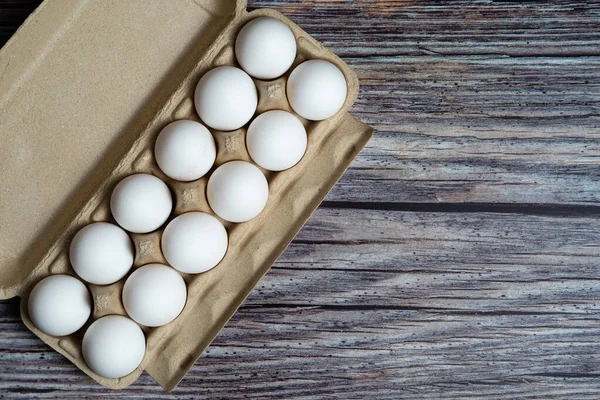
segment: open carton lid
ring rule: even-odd
[[[165,3],[144,1],[102,2],[86,0],[45,1],[27,20],[0,52],[0,298],[5,299],[19,295],[22,283],[107,174],[117,163],[135,140],[136,127],[145,126],[187,73],[225,26],[246,7],[246,0],[191,0]]]

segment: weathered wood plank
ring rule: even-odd
[[[374,393],[383,398],[438,398],[442,395],[458,398],[527,399],[557,397],[597,398],[600,394],[595,360],[600,352],[600,313],[600,272],[596,266],[600,249],[600,228],[596,217],[543,216],[483,213],[437,213],[320,209],[203,357],[172,395],[162,393],[147,375],[126,391],[128,395],[149,398],[202,395],[218,398],[310,398],[368,398]],[[19,322],[17,303],[11,302],[0,305],[0,392],[18,394],[20,385],[30,390],[35,385],[37,396],[69,398],[107,393],[32,336]],[[73,385],[59,393],[57,381]]]
[[[327,199],[337,201],[418,202],[522,202],[596,204],[600,203],[600,184],[598,178],[600,119],[600,2],[594,1],[443,2],[435,1],[318,1],[257,1],[251,7],[276,7],[341,56],[359,73],[363,90],[352,112],[376,128],[375,137]]]
[[[368,202],[467,203],[472,202],[571,204],[600,205],[600,144],[597,138],[538,139],[534,138],[479,139],[474,137],[444,138],[414,134],[378,131],[326,199],[333,201]]]
[[[261,304],[355,306],[379,308],[394,307],[433,308],[441,312],[486,313],[514,310],[521,312],[571,311],[586,313],[597,312],[600,308],[600,272],[598,265],[600,250],[600,224],[597,217],[566,217],[481,213],[420,213],[408,212],[320,209],[304,228],[271,273],[270,280],[257,288],[261,296],[249,299],[250,303],[257,301]]]
[[[100,388],[55,353],[33,342],[27,347],[26,332],[19,334],[21,352],[11,352],[11,387],[1,380],[5,396],[70,399],[93,398],[133,398],[156,399],[193,398],[232,399],[241,398],[325,398],[358,399],[377,397],[386,399],[413,398],[536,399],[563,398],[594,399],[598,397],[596,360],[598,327],[597,320],[565,319],[558,317],[537,319],[532,316],[483,316],[463,319],[418,311],[384,310],[367,312],[356,310],[339,311],[299,308],[282,313],[279,309],[245,309],[238,313],[204,356],[171,394],[165,394],[146,374],[125,391],[113,392]],[[462,333],[466,326],[472,332],[467,336]]]

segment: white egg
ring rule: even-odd
[[[259,79],[268,80],[277,78],[284,74],[291,66],[296,56],[296,41],[293,32],[284,22],[268,17],[260,17],[249,22],[240,30],[235,43],[235,55],[242,68],[251,76]]]
[[[331,117],[339,111],[345,102],[347,94],[347,84],[343,74],[334,64],[324,60],[309,60],[296,67],[291,73],[287,83],[287,95],[289,103],[295,112],[304,118],[315,121],[323,120]]]
[[[113,216],[119,225],[128,231],[135,233],[146,233],[151,232],[157,229],[166,221],[170,214],[172,209],[172,198],[168,186],[161,180],[153,175],[145,174],[136,174],[128,177],[119,182],[113,191],[111,198],[110,205],[111,211]]]
[[[205,175],[213,166],[216,156],[216,147],[214,139],[209,130],[200,123],[189,120],[178,120],[169,124],[159,133],[155,144],[154,153],[159,168],[170,178],[181,181],[194,181]]]
[[[110,223],[98,222],[86,226],[78,231],[71,243],[69,253],[71,265],[77,274],[86,282],[98,285],[106,285],[114,283],[124,277],[133,265],[135,253],[131,240],[125,231],[119,227]]]
[[[181,272],[194,274],[208,271],[217,265],[223,259],[228,247],[228,238],[227,231],[218,219],[209,214],[198,212],[190,212],[181,215],[171,221],[164,230],[161,244],[163,253],[169,264]]]
[[[232,161],[222,165],[214,171],[209,180],[207,187],[207,196],[210,207],[217,215],[225,220],[238,223],[247,221],[257,216],[263,209],[268,199],[269,188],[267,180],[261,171],[253,164],[242,161]]]
[[[146,349],[146,343],[144,334],[140,327],[133,321],[126,317],[118,315],[109,315],[101,318],[92,323],[86,331],[83,338],[82,345],[83,358],[90,369],[97,374],[107,378],[119,378],[130,374],[139,366],[144,357]]]
[[[251,119],[255,112],[258,104],[258,98],[256,86],[248,74],[238,68],[227,66],[222,66],[210,70],[200,79],[195,92],[195,107],[202,121],[211,128],[223,131],[231,131],[241,128]]]
[[[185,282],[179,273],[169,266],[158,264],[149,264],[139,268],[129,276],[123,288],[122,298],[124,307],[129,316],[141,325],[152,327],[162,326],[174,320],[181,312],[185,305],[187,297],[187,290]]]
[[[305,153],[307,145],[307,133],[301,121],[294,115],[285,111],[279,110],[272,110],[259,115],[250,125],[247,132],[246,139],[247,148],[250,155],[254,162],[263,168],[273,171],[281,171],[290,168],[299,162]]]
[[[41,280],[33,289],[29,296],[28,303],[28,314],[34,325],[46,334],[54,336],[63,336],[72,334],[81,328],[87,321],[92,311],[92,299],[86,286],[76,278],[68,275],[52,275]]]

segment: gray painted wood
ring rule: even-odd
[[[362,92],[352,112],[375,127],[377,134],[327,199],[336,201],[417,202],[513,202],[580,204],[598,204],[600,197],[598,174],[600,119],[600,1],[456,1],[451,3],[438,1],[375,1],[279,2],[263,1],[252,5],[270,6],[274,5],[347,61],[360,75]]]
[[[349,398],[600,399],[599,355],[600,255],[599,197],[600,2],[596,1],[249,1],[251,8],[276,7],[347,61],[360,75],[363,91],[352,112],[376,128],[374,137],[311,220],[192,370],[172,393],[166,393],[146,374],[125,391],[104,390],[26,330],[18,317],[18,300],[0,302],[0,398],[80,398],[263,398],[276,399]],[[0,39],[8,37],[37,1],[2,0],[0,4]]]
[[[1,304],[0,385],[4,393],[66,398],[93,394],[166,398],[190,395],[208,395],[212,398],[301,398],[305,396],[345,398],[369,398],[375,392],[382,398],[451,396],[455,398],[547,398],[560,395],[595,398],[599,395],[597,365],[600,343],[596,340],[600,332],[600,274],[597,255],[600,231],[596,217],[473,213],[434,213],[321,208],[181,384],[168,396],[146,375],[126,391],[112,392],[102,389],[29,333],[19,321],[16,301]]]

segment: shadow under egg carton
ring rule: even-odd
[[[281,14],[272,10],[258,10],[250,13],[242,12],[229,24],[148,125],[143,128],[133,146],[51,248],[29,278],[22,294],[21,313],[26,326],[48,344],[68,358],[87,374],[103,385],[112,388],[123,388],[133,383],[144,369],[162,386],[168,390],[174,388],[290,242],[371,136],[372,129],[349,115],[347,111],[358,95],[358,79],[346,64]],[[289,25],[297,38],[298,50],[294,64],[284,76],[272,81],[255,80],[259,96],[257,114],[274,109],[292,111],[286,99],[286,81],[294,67],[308,59],[325,59],[333,63],[343,72],[348,84],[348,95],[343,108],[333,117],[325,121],[313,122],[300,118],[307,129],[308,137],[307,150],[302,160],[289,170],[278,172],[263,171],[269,183],[269,199],[262,213],[248,222],[237,224],[221,220],[228,231],[229,247],[224,259],[212,270],[196,275],[182,274],[188,288],[188,299],[183,311],[172,323],[156,328],[143,328],[146,335],[147,347],[143,362],[132,374],[116,380],[99,376],[88,368],[81,355],[81,342],[84,332],[92,321],[109,314],[127,315],[120,300],[125,279],[108,286],[88,285],[93,296],[94,308],[92,317],[82,329],[73,335],[58,338],[47,335],[37,329],[28,317],[27,308],[28,295],[36,283],[50,274],[75,274],[69,264],[68,253],[70,242],[77,231],[89,223],[103,221],[114,223],[109,204],[112,190],[121,179],[136,173],[149,173],[164,180],[172,192],[174,203],[173,212],[165,225],[156,231],[148,234],[130,234],[136,253],[134,269],[152,262],[166,263],[161,251],[160,242],[164,227],[176,216],[192,211],[203,211],[213,215],[206,198],[206,186],[210,175],[219,165],[234,160],[252,161],[246,150],[245,137],[248,125],[236,131],[222,132],[212,130],[218,149],[215,165],[205,177],[193,182],[180,182],[169,178],[160,171],[153,157],[154,142],[161,129],[174,120],[183,119],[199,120],[193,104],[194,90],[201,76],[212,68],[224,65],[239,66],[235,60],[234,45],[237,33],[251,19],[265,16],[276,18]]]

